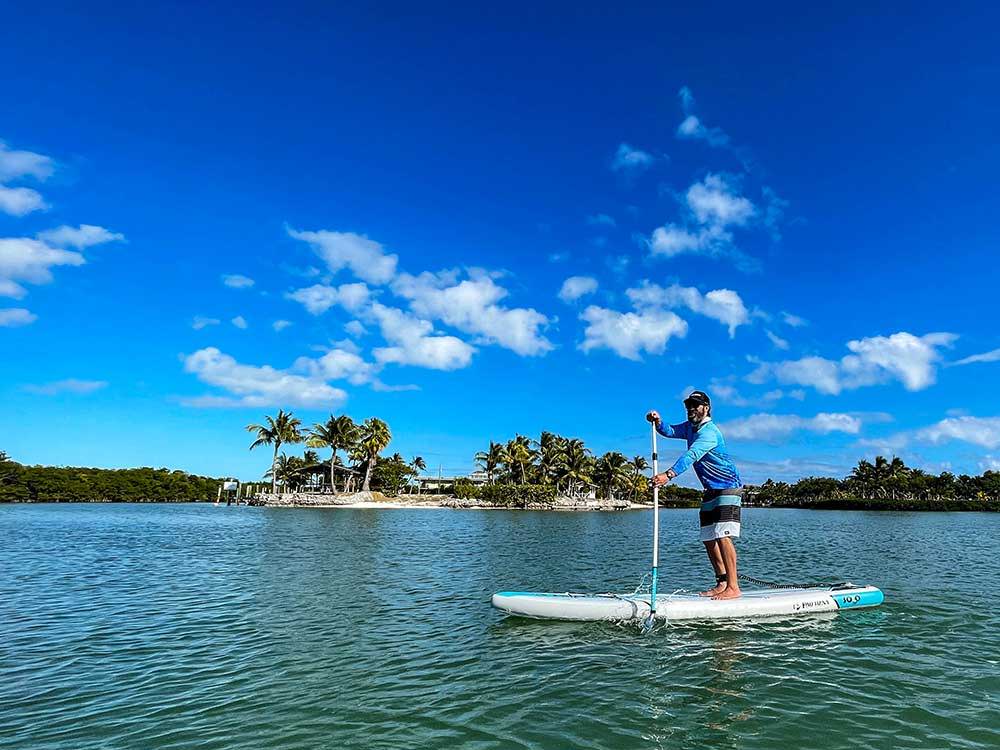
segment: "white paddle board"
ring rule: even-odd
[[[813,613],[874,607],[885,601],[882,591],[875,587],[846,585],[826,588],[753,590],[744,592],[736,599],[715,600],[695,594],[661,594],[656,597],[656,618],[669,620],[724,619],[756,617],[809,615]],[[618,621],[647,618],[651,611],[649,594],[585,594],[563,593],[499,592],[492,596],[493,606],[511,615],[529,618],[586,621]]]

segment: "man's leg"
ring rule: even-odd
[[[716,540],[718,552],[721,556],[727,578],[725,587],[712,597],[714,599],[723,599],[738,598],[741,594],[739,586],[736,549],[731,538],[721,538]]]
[[[726,569],[724,560],[718,544],[719,540],[709,540],[704,542],[706,550],[716,576],[716,585],[705,591],[701,592],[701,596],[713,596],[725,590],[727,586],[727,580],[720,581],[719,578],[726,575]]]

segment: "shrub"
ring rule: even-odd
[[[524,508],[531,504],[550,504],[555,500],[556,490],[554,486],[549,484],[491,484],[478,487],[478,497],[489,504],[499,507],[519,507]]]
[[[460,499],[471,499],[479,497],[478,487],[468,479],[460,478],[454,483],[454,495]]]

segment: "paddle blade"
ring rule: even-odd
[[[652,613],[642,621],[640,625],[640,633],[643,635],[647,635],[653,628],[655,624],[655,619]]]

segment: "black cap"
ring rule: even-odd
[[[711,404],[710,400],[707,394],[703,391],[695,390],[690,393],[684,400],[685,407],[689,404],[693,404],[710,406]]]

